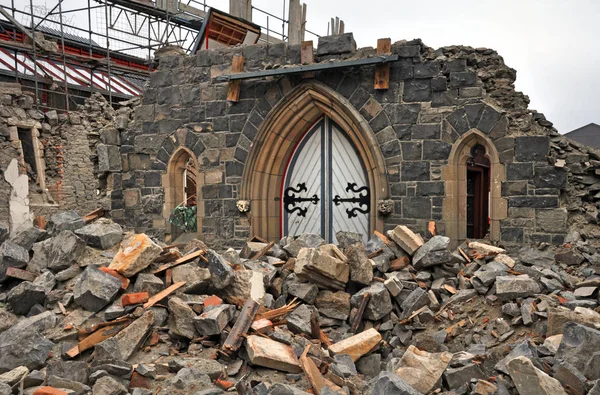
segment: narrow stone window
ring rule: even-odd
[[[20,164],[24,169],[30,180],[36,183],[40,187],[42,191],[45,189],[45,173],[43,160],[43,156],[37,134],[37,129],[33,128],[17,127],[17,135],[20,146]]]

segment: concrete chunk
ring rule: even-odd
[[[255,335],[250,335],[246,341],[246,349],[251,363],[257,365],[290,373],[300,373],[302,370],[292,347],[267,338],[260,337]]]
[[[338,354],[347,354],[352,357],[353,361],[357,361],[361,357],[369,352],[378,345],[382,338],[378,331],[372,328],[329,346],[329,350],[333,355]]]

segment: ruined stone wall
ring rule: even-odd
[[[417,40],[392,44],[392,52],[401,58],[390,65],[390,88],[380,92],[373,88],[375,65],[318,72],[315,78],[344,96],[362,116],[374,133],[385,162],[389,196],[394,202],[394,212],[384,218],[386,230],[402,223],[422,233],[430,220],[436,221],[439,233],[445,233],[443,205],[447,186],[442,174],[455,142],[475,128],[492,141],[505,171],[497,210],[506,212],[500,222],[499,239],[505,243],[536,242],[563,243],[567,228],[567,182],[579,177],[556,162],[555,138],[559,135],[543,116],[527,108],[528,97],[514,90],[516,72],[505,65],[502,58],[493,50],[464,47],[450,47],[433,50]],[[239,103],[227,102],[227,83],[214,82],[214,77],[230,72],[232,57],[238,53],[244,56],[246,71],[300,64],[299,46],[261,45],[198,52],[197,56],[161,58],[160,69],[151,75],[149,86],[132,122],[120,134],[121,163],[117,163],[116,144],[105,156],[112,164],[111,204],[114,217],[126,225],[160,235],[166,224],[159,207],[164,197],[163,179],[171,156],[180,147],[186,147],[196,155],[201,169],[202,235],[208,243],[217,246],[238,246],[250,235],[249,218],[236,209],[244,169],[252,143],[269,112],[294,88],[306,81],[299,75],[242,81]],[[333,43],[334,50],[317,50],[316,62],[368,57],[376,54],[372,48],[358,50]],[[586,153],[566,160],[579,165],[589,159]]]
[[[112,110],[103,98],[95,109],[89,102],[81,112],[73,111],[68,114],[59,114],[55,111],[42,112],[35,109],[32,96],[22,93],[18,84],[1,84],[0,89],[1,98],[0,113],[0,169],[3,173],[13,159],[18,160],[20,174],[29,174],[29,209],[32,215],[48,216],[54,213],[68,209],[74,209],[82,215],[97,208],[101,203],[102,194],[97,193],[100,183],[93,162],[96,157],[96,142],[99,138],[98,130],[101,124],[113,124]],[[41,187],[20,158],[21,151],[18,133],[18,128],[27,130],[32,129],[40,144],[40,157],[44,168],[45,191]],[[11,189],[4,177],[0,177],[0,222],[10,223],[9,204]],[[92,100],[93,104],[99,100]]]

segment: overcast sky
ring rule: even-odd
[[[493,48],[505,59],[506,64],[517,70],[516,88],[531,97],[530,108],[543,112],[562,134],[593,122],[600,125],[600,0],[458,0],[405,1],[401,0],[347,0],[343,1],[303,0],[308,6],[307,29],[321,35],[327,34],[328,18],[338,16],[345,22],[346,32],[352,32],[359,47],[375,46],[378,38],[390,37],[392,42],[405,39],[421,38],[426,45],[435,48],[448,45],[464,45]],[[277,15],[282,15],[284,0],[253,0],[253,5]],[[207,0],[208,4],[227,11],[229,0]],[[84,6],[87,0],[65,0],[66,6]],[[51,8],[57,0],[34,0],[34,4],[45,4]],[[0,4],[6,4],[7,0],[0,0]]]

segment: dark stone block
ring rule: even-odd
[[[240,133],[229,133],[225,135],[226,140],[225,142],[225,146],[227,147],[235,147],[239,141]]]
[[[376,133],[388,126],[390,125],[390,123],[387,115],[384,111],[380,111],[378,115],[373,118],[369,123],[374,133]]]
[[[415,160],[422,160],[422,144],[419,142],[401,142],[402,150],[402,156],[404,161]]]
[[[524,136],[515,138],[515,160],[521,162],[533,162],[537,161],[541,162],[546,161],[549,149],[549,138],[546,136]]]
[[[418,63],[414,65],[414,78],[430,78],[434,77],[438,75],[440,71],[440,64],[435,61],[431,61],[423,63]]]
[[[356,52],[357,46],[352,33],[344,33],[346,34],[319,37],[318,41],[318,45],[316,53],[317,56],[335,55],[340,54],[348,53],[352,53]]]
[[[165,151],[164,147],[161,149],[160,149],[156,157],[158,159],[164,163],[168,163],[170,159],[170,153],[167,153],[167,151]],[[169,138],[168,140],[170,140]]]
[[[512,228],[502,227],[501,232],[501,240],[507,242],[523,242],[523,228]]]
[[[411,125],[407,124],[395,124],[397,125],[393,125],[394,131],[395,129],[396,137],[400,140],[410,140],[411,136]]]
[[[394,196],[406,196],[406,184],[404,183],[391,183],[390,186],[391,195]]]
[[[514,138],[508,137],[504,137],[495,141],[494,146],[495,144],[497,151],[501,152],[514,149],[514,145],[515,143]]]
[[[421,108],[421,104],[391,104],[385,106],[384,109],[388,115],[390,119],[392,124],[416,124],[418,119]]]
[[[426,139],[440,139],[440,124],[421,124],[419,125],[413,125],[411,129],[412,138],[413,140]]]
[[[458,134],[461,135],[467,132],[470,128],[469,122],[468,122],[466,113],[464,109],[458,109],[448,116],[446,119],[451,125]]]
[[[359,88],[355,90],[355,91],[352,95],[349,100],[352,105],[357,109],[362,108],[364,104],[365,104],[370,97],[370,95],[366,90],[362,88]]]
[[[185,146],[189,148],[194,147],[198,140],[199,140],[199,136],[195,133],[191,131],[187,131],[185,142]]]
[[[202,186],[202,197],[204,200],[217,199],[219,198],[218,194],[219,188],[218,190],[219,185],[206,185]]]
[[[410,218],[431,219],[431,199],[423,197],[407,197],[402,199],[403,203],[403,217]]]
[[[556,168],[552,166],[545,166],[541,167],[536,167],[535,172],[534,185],[538,188],[555,188],[564,189],[567,184],[567,173],[564,169]]]
[[[527,191],[528,187],[527,185],[527,181],[516,181],[514,182],[504,182],[502,185],[502,196],[510,196],[523,195],[527,195]]]
[[[423,141],[423,159],[430,160],[448,160],[449,156],[452,149],[452,145],[442,140],[432,140],[428,141]]]
[[[506,168],[507,172],[507,180],[528,180],[533,178],[534,174],[533,167],[533,163],[509,163]]]
[[[241,177],[243,173],[243,167],[244,167],[242,163],[235,161],[227,161],[225,165],[225,169],[226,177],[231,177],[236,176]]]
[[[213,130],[216,132],[228,131],[229,129],[229,118],[227,117],[217,117],[212,119],[213,125]]]
[[[551,243],[552,241],[552,236],[548,234],[533,233],[535,234],[529,234],[527,242],[529,243],[533,243],[537,244],[542,243]]]
[[[444,181],[439,181],[437,182],[423,182],[417,183],[417,187],[416,192],[417,196],[442,196],[445,194]]]
[[[414,71],[412,62],[409,58],[406,62],[401,61],[392,63],[390,67],[390,79],[393,81],[397,81],[414,78]]]
[[[210,217],[218,217],[222,216],[223,201],[218,199],[214,199],[216,200],[204,200],[205,208],[205,216]]]
[[[225,116],[226,114],[227,102],[225,101],[212,101],[210,102],[206,102],[206,116],[207,118],[211,118]]]
[[[534,195],[538,195],[555,196],[559,196],[560,192],[560,190],[555,188],[536,188],[534,191]]]
[[[447,89],[447,81],[446,77],[441,76],[441,77],[432,78],[431,85],[433,92],[439,92],[446,91]]]
[[[485,105],[481,103],[477,103],[475,104],[469,104],[464,107],[469,125],[478,125],[479,122],[481,118]]]
[[[218,188],[218,192],[219,198],[224,199],[228,199],[233,197],[233,190],[231,185],[219,185]]]
[[[192,149],[193,153],[197,156],[196,157],[200,156],[205,149],[205,144],[201,141],[203,140],[198,140],[197,142]]]
[[[182,121],[181,120],[173,119],[163,119],[165,120],[161,120],[156,123],[158,127],[158,132],[162,134],[167,134],[171,133],[175,131],[182,125]]]
[[[414,79],[405,81],[404,88],[403,100],[406,102],[424,102],[432,100],[431,81],[428,79],[424,80],[420,80]]]
[[[389,142],[382,145],[381,146],[382,153],[385,158],[389,158],[394,157],[400,155],[400,144],[397,139]]]
[[[471,86],[475,85],[477,81],[477,77],[475,72],[469,71],[462,72],[450,72],[450,87],[460,87]]]
[[[144,173],[144,185],[147,187],[157,187],[161,186],[161,173],[157,171],[149,171]]]
[[[234,156],[235,159],[243,163],[245,163],[248,155],[248,153],[245,149],[237,147],[235,151]]]
[[[247,119],[246,115],[242,114],[239,114],[235,115],[229,115],[229,123],[230,127],[229,131],[233,133],[241,133]]]
[[[519,207],[542,208],[555,208],[559,207],[559,202],[558,197],[552,196],[514,196],[509,198],[509,207]]]
[[[246,122],[246,124],[243,129],[242,134],[247,137],[250,141],[253,141],[256,136],[258,132],[257,128],[250,122]]]
[[[413,162],[403,162],[401,172],[402,181],[429,181],[430,177],[430,167],[429,162],[423,161],[417,161]]]
[[[237,207],[237,201],[233,199],[224,199],[223,202],[223,215],[226,217],[236,217],[240,215],[240,213]]]
[[[443,69],[444,73],[459,72],[461,72],[466,71],[467,63],[466,59],[453,59],[455,60],[450,60],[445,63]]]
[[[490,133],[497,121],[501,118],[502,114],[498,112],[491,107],[487,105],[484,109],[480,119],[477,125],[477,129],[485,133]]]
[[[453,106],[457,105],[459,101],[458,102],[457,96],[458,94],[456,89],[452,89],[442,92],[433,92],[431,104],[434,108],[438,107],[449,106]]]
[[[420,49],[421,49],[420,45],[410,45],[402,44],[400,45],[392,45],[392,53],[396,54],[400,57],[419,57],[420,55]]]
[[[228,113],[233,115],[234,114],[246,114],[251,112],[254,107],[255,103],[255,99],[244,99],[246,100],[241,100],[235,103],[230,103],[228,107]]]

